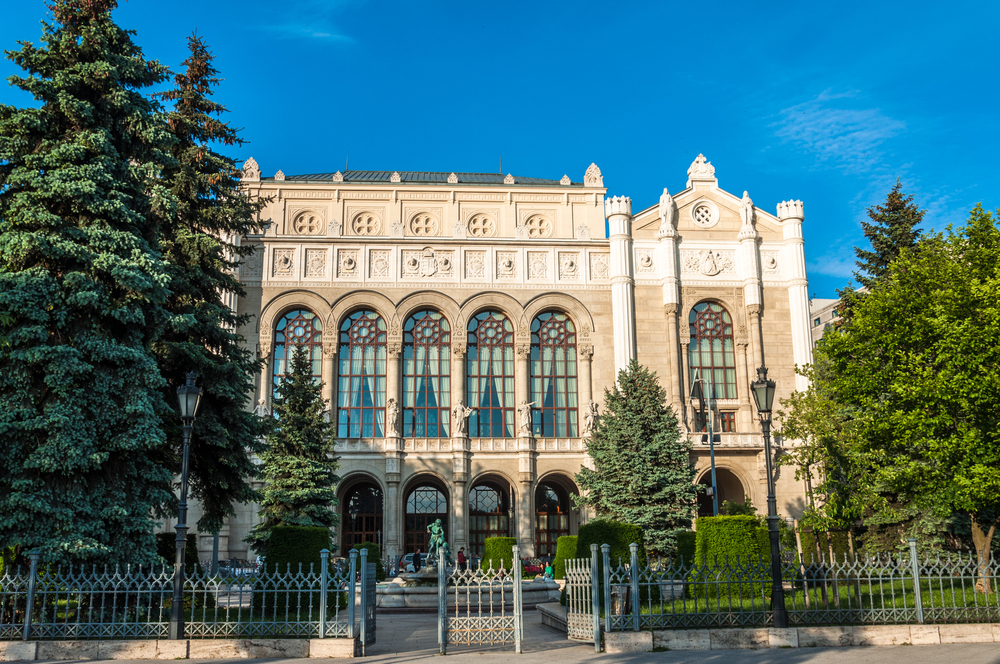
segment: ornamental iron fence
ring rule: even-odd
[[[784,595],[790,626],[999,622],[1000,618],[1000,590],[997,586],[997,562],[959,553],[918,555],[915,540],[909,540],[909,551],[881,556],[831,556],[808,562],[790,557],[782,562]],[[601,566],[596,557],[566,561],[566,597],[569,638],[600,640],[599,631],[735,627],[763,627],[772,625],[770,561],[763,557],[753,560],[715,560],[708,564],[666,560],[639,565],[636,545],[632,545],[630,560],[610,561],[609,545],[602,546]],[[599,623],[595,633],[589,632],[589,618]]]
[[[448,569],[443,548],[439,550],[438,567],[438,640],[441,655],[446,654],[448,645],[480,645],[514,644],[516,654],[520,653],[523,630],[523,605],[521,564],[518,547],[514,545],[512,565],[508,570],[501,565],[498,569],[471,564],[464,570],[457,567]]]
[[[367,563],[367,551],[350,551],[350,564],[342,569],[331,569],[328,550],[322,551],[320,569],[296,570],[246,572],[214,575],[200,567],[185,575],[184,598],[185,638],[324,638],[361,636],[362,645],[375,643],[375,563]],[[109,567],[41,566],[39,553],[31,553],[29,570],[4,569],[0,582],[0,640],[67,639],[166,639],[168,634],[173,596],[173,568],[165,565],[161,567]]]

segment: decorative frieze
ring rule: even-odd
[[[306,278],[322,278],[326,276],[327,256],[329,252],[325,249],[307,249],[305,253],[306,257]]]
[[[471,279],[481,279],[485,278],[486,251],[467,251],[465,254],[465,277]]]
[[[390,250],[371,250],[369,257],[369,273],[371,278],[388,278],[390,275]]]
[[[295,249],[284,248],[282,249],[275,249],[273,253],[273,263],[272,276],[277,277],[289,277],[294,276],[294,259]]]
[[[402,255],[402,277],[409,278],[452,277],[454,265],[454,251],[436,251],[428,247],[422,250],[403,250]]]
[[[700,273],[707,276],[713,276],[724,273],[735,273],[735,253],[731,251],[718,251],[705,249],[707,250],[689,250],[681,251],[681,258],[682,272],[689,273]]]
[[[548,253],[544,252],[528,252],[528,263],[529,279],[546,279],[548,275]]]
[[[559,252],[559,280],[578,280],[580,275],[579,264],[579,252]]]

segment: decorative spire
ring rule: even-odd
[[[400,183],[401,181],[401,177],[399,172],[394,171],[391,175],[390,180],[391,183]]]
[[[260,169],[258,164],[252,156],[243,163],[241,178],[244,181],[260,181]]]
[[[564,174],[560,181],[560,185],[566,186],[571,185],[571,181],[568,175]]]
[[[337,182],[342,182],[344,181],[344,177],[342,172],[338,170],[337,172],[333,174],[332,179],[332,181]]]
[[[504,184],[511,185],[515,184],[515,180],[513,176],[512,176],[509,172],[504,179]]]
[[[457,184],[458,182],[458,177],[456,173],[453,172],[448,176],[447,181],[450,184]]]
[[[275,182],[276,181],[284,181],[285,179],[285,175],[282,170],[278,170],[274,177]]]
[[[592,163],[587,169],[584,176],[584,184],[589,187],[603,187],[603,180],[601,172],[596,163]]]

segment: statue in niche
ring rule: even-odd
[[[470,407],[466,407],[462,399],[459,399],[457,404],[453,408],[452,415],[453,413],[454,435],[462,437],[468,435],[468,419],[475,409]]]
[[[262,396],[259,400],[257,405],[253,412],[257,416],[262,418],[270,416],[270,410],[267,405],[267,400]]]
[[[588,407],[584,414],[583,423],[583,433],[585,436],[591,434],[595,428],[599,417],[598,406],[592,399],[588,404]]]
[[[532,413],[532,407],[536,402],[529,403],[523,399],[521,403],[518,407],[519,435],[529,436],[531,435]]]
[[[743,227],[753,226],[755,220],[755,216],[753,203],[746,190],[744,193],[741,203],[740,215],[742,220]]]
[[[387,403],[386,408],[386,417],[387,431],[389,435],[398,436],[399,434],[399,416],[400,410],[396,399],[390,398]]]

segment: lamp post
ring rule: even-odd
[[[186,376],[186,383],[177,389],[180,416],[182,421],[183,441],[181,488],[175,544],[176,550],[173,583],[173,595],[169,634],[169,639],[183,639],[185,629],[183,613],[183,592],[185,580],[184,560],[186,544],[187,524],[187,506],[186,502],[188,485],[190,437],[195,417],[200,401],[202,390],[195,386],[196,373],[190,371]]]
[[[716,476],[716,470],[714,450],[714,433],[713,429],[714,421],[714,388],[710,378],[708,382],[707,410],[706,406],[706,398],[703,387],[705,380],[700,377],[700,372],[695,368],[696,375],[692,382],[692,399],[698,399],[702,418],[707,425],[708,439],[710,450],[711,482],[711,492],[713,503],[713,516],[719,516],[718,494]]]
[[[757,380],[751,383],[751,389],[757,410],[759,420],[762,426],[765,447],[767,482],[768,529],[769,533],[772,583],[772,610],[775,628],[785,628],[789,625],[785,604],[782,581],[778,523],[779,518],[777,514],[770,435],[772,410],[776,385],[774,381],[767,378],[767,368],[762,366],[757,369]]]

